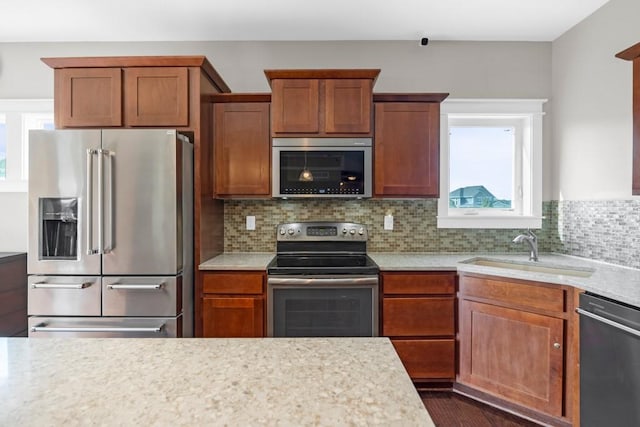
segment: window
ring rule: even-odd
[[[545,100],[454,100],[443,101],[441,112],[441,197],[438,204],[438,228],[540,228],[542,216],[542,106]]]
[[[53,100],[0,100],[0,192],[26,192],[28,175],[28,137],[30,129],[53,129]]]

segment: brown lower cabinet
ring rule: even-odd
[[[253,272],[225,271],[223,272],[206,272],[202,274],[202,313],[201,317],[203,337],[265,337],[265,297],[264,293],[266,276],[264,272]]]
[[[416,382],[430,382],[453,381],[455,377],[455,295],[456,272],[382,272],[381,277],[382,288],[381,311],[381,335],[389,337],[412,380]]]
[[[4,253],[0,252],[0,336],[27,336],[27,257],[26,253]]]
[[[574,293],[571,287],[497,277],[461,273],[459,279],[459,370],[457,381],[468,389],[482,392],[484,397],[495,397],[497,404],[511,403],[515,405],[512,409],[536,418],[536,414],[543,414],[540,420],[555,425],[569,424],[574,416],[575,405],[577,356],[575,346]]]

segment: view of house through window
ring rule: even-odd
[[[488,126],[450,126],[449,131],[449,159],[450,163],[449,172],[449,208],[479,208],[512,209],[514,199],[514,190],[515,130],[513,126]]]

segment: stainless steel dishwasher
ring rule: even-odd
[[[580,303],[577,311],[580,315],[580,418],[582,427],[599,426],[617,427],[640,426],[640,308],[635,307],[593,294],[585,293],[580,295]]]

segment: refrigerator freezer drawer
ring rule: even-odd
[[[89,276],[28,276],[28,315],[58,316],[101,316],[101,277]]]
[[[129,337],[134,338],[175,338],[181,336],[182,324],[182,316],[171,318],[120,318],[114,317],[110,318],[100,317],[29,317],[29,337],[57,337],[64,338],[68,337],[115,338]]]
[[[150,277],[138,276],[134,277],[102,277],[102,298],[103,316],[138,316],[171,317],[179,315],[182,311],[182,277]]]

